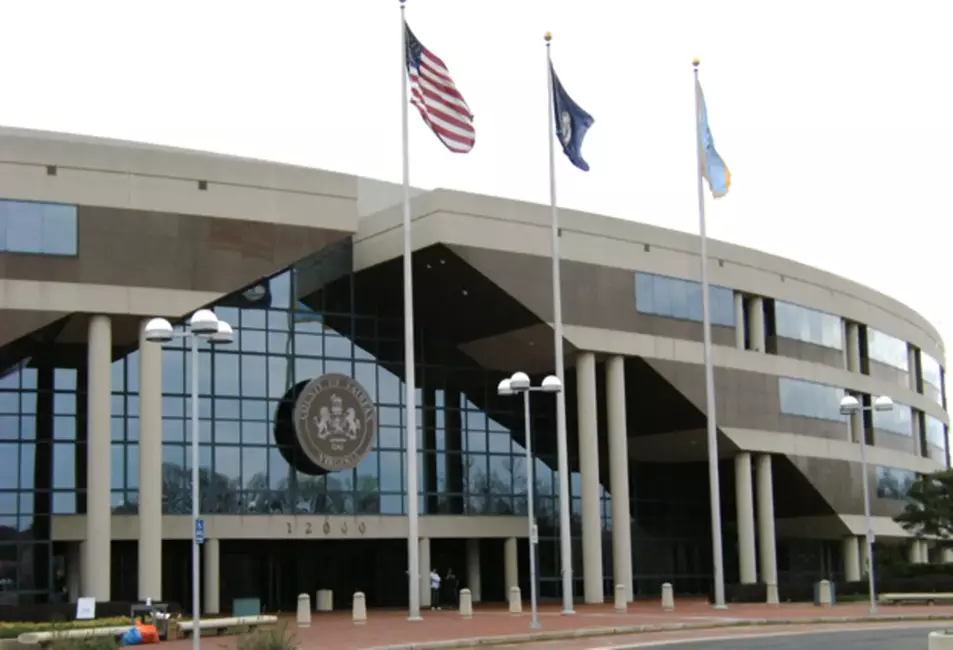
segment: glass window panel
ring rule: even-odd
[[[13,252],[38,254],[43,252],[43,224],[41,204],[16,201],[0,200],[0,211],[4,216],[6,228],[6,250]]]
[[[843,390],[832,386],[784,377],[779,377],[779,387],[781,412],[790,415],[836,421],[843,421],[845,417],[840,414],[840,401],[844,394]]]
[[[239,367],[239,355],[217,353],[214,360],[215,372],[214,390],[216,395],[232,395],[237,396],[241,394]]]
[[[873,427],[879,429],[906,436],[912,436],[913,430],[913,424],[911,408],[896,401],[893,409],[889,411],[873,411]]]
[[[238,341],[239,347],[242,352],[252,352],[265,353],[267,350],[267,333],[264,331],[247,329],[243,329],[238,332]]]
[[[139,444],[127,444],[125,449],[126,461],[126,488],[139,490]]]
[[[111,486],[113,490],[125,488],[125,453],[124,445],[115,443],[111,445]]]
[[[76,448],[75,444],[71,443],[56,443],[53,447],[53,466],[52,487],[55,489],[76,489],[76,458],[75,454]]]
[[[266,357],[258,355],[243,355],[240,357],[241,371],[241,395],[244,397],[267,397],[269,393],[266,363]]]
[[[54,418],[54,425],[53,438],[56,440],[76,440],[76,416],[58,416]]]
[[[942,388],[942,372],[940,363],[929,355],[925,353],[921,352],[921,361],[922,377],[924,381],[930,384],[940,391]]]
[[[867,331],[868,355],[870,359],[905,371],[909,370],[908,348],[904,341],[868,326]]]
[[[77,251],[77,210],[75,206],[59,204],[34,204],[40,206],[41,214],[41,248],[43,253],[54,255],[75,255]]]
[[[912,471],[888,467],[878,466],[876,469],[876,494],[878,498],[893,500],[904,500],[910,488],[916,480],[916,474]]]
[[[704,320],[701,284],[693,281],[638,272],[635,276],[636,309],[643,313],[699,322]],[[731,327],[735,325],[733,294],[733,290],[711,284],[709,289],[711,324]]]
[[[775,301],[775,315],[776,329],[778,336],[805,342],[834,349],[843,349],[842,322],[840,317],[804,307],[781,301]]]

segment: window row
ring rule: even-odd
[[[839,317],[823,312],[781,301],[775,301],[775,315],[776,331],[778,336],[805,342],[834,349],[843,349],[843,320]]]
[[[908,470],[881,466],[876,467],[876,494],[878,498],[893,500],[904,500],[909,490],[917,479],[916,473]]]
[[[71,205],[10,200],[0,198],[0,252],[72,256],[78,253],[78,219],[76,206]]]
[[[870,327],[867,327],[867,346],[868,357],[872,360],[905,371],[909,370],[908,344],[900,339]]]
[[[817,383],[785,377],[778,377],[781,412],[785,414],[834,421],[844,421],[845,417],[840,414],[840,401],[844,395],[843,389]]]
[[[697,282],[640,272],[635,274],[635,289],[636,307],[639,312],[656,315],[699,322],[703,322],[703,305],[701,284]],[[709,285],[710,318],[712,325],[735,327],[735,318],[733,291],[724,287]]]

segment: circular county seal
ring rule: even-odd
[[[304,454],[317,466],[328,471],[339,471],[356,467],[367,455],[375,437],[377,425],[375,404],[366,391],[355,379],[342,374],[330,373],[312,380],[301,391],[296,399],[292,418],[297,439]]]

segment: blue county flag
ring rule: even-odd
[[[731,183],[731,173],[715,148],[713,138],[709,126],[707,110],[703,92],[700,83],[696,83],[697,87],[699,112],[698,116],[702,158],[701,164],[703,177],[708,181],[713,197],[718,198],[725,196],[729,191]]]
[[[564,89],[551,64],[550,71],[552,81],[553,101],[556,134],[565,154],[574,166],[584,171],[589,171],[589,164],[582,158],[581,151],[583,141],[588,130],[594,124],[594,119],[573,100]]]

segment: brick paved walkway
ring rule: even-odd
[[[292,618],[281,618],[302,649],[355,650],[474,638],[529,634],[530,615],[526,611],[520,616],[512,616],[503,607],[477,607],[471,620],[463,620],[456,611],[424,611],[422,621],[413,623],[406,620],[406,611],[369,611],[366,624],[354,625],[348,613],[314,614],[310,628],[299,629]],[[615,614],[611,606],[578,606],[575,616],[562,616],[557,606],[544,606],[540,611],[541,632],[592,630],[645,625],[649,629],[700,628],[768,619],[781,620],[841,619],[868,616],[867,604],[847,604],[829,608],[800,604],[773,605],[731,605],[727,610],[716,610],[706,603],[680,601],[673,612],[663,612],[656,602],[631,604],[626,614]],[[888,619],[898,616],[932,616],[953,618],[953,606],[882,606],[877,618]],[[233,647],[234,637],[202,637],[202,650],[221,650]],[[618,644],[611,637],[601,637],[579,647],[605,647]],[[180,640],[164,644],[169,650],[186,650],[191,647],[191,640]]]

